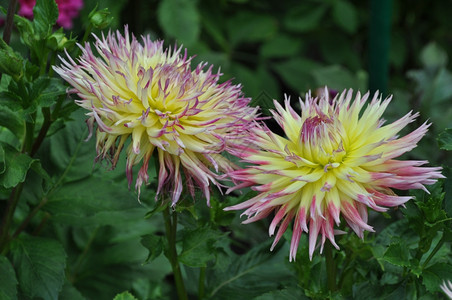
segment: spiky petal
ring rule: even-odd
[[[220,73],[214,74],[211,66],[206,70],[207,63],[201,63],[193,71],[186,50],[183,54],[180,48],[172,50],[163,48],[163,41],[152,41],[149,36],[142,37],[141,44],[134,36],[130,36],[126,26],[124,35],[111,33],[101,38],[95,37],[95,55],[88,43],[82,48],[82,55],[75,61],[67,54],[67,60],[61,57],[62,65],[53,69],[72,86],[80,99],[75,102],[87,110],[89,129],[93,128],[94,122],[98,125],[96,133],[98,159],[109,159],[115,168],[121,151],[130,138],[131,142],[127,148],[127,176],[130,187],[133,179],[132,167],[141,163],[135,186],[139,192],[143,183],[148,183],[148,164],[153,153],[157,148],[159,165],[158,184],[157,195],[163,192],[171,195],[173,206],[180,199],[183,189],[183,174],[188,191],[194,196],[194,186],[199,187],[209,202],[209,187],[211,183],[218,186],[219,173],[232,171],[232,165],[221,153],[240,143],[245,131],[255,117],[257,109],[248,106],[250,99],[243,97],[240,85],[234,85],[228,81],[219,85]]]
[[[450,281],[444,281],[440,286],[443,291],[447,296],[450,299],[452,299],[452,282]]]
[[[284,131],[287,137],[281,137],[262,125],[252,129],[255,144],[237,153],[245,161],[252,164],[245,169],[232,171],[229,176],[243,182],[240,186],[250,186],[260,194],[242,203],[227,208],[227,210],[238,210],[245,209],[244,214],[248,216],[246,223],[261,219],[274,211],[275,215],[268,232],[272,236],[280,223],[274,242],[275,246],[291,221],[294,220],[292,240],[290,248],[290,260],[295,260],[300,237],[303,232],[309,233],[309,254],[311,258],[319,235],[321,235],[321,252],[326,238],[338,249],[334,236],[338,232],[335,228],[341,221],[340,215],[361,239],[364,231],[374,231],[367,223],[368,207],[376,211],[384,211],[389,207],[401,205],[412,198],[408,196],[397,196],[391,189],[425,189],[424,185],[432,184],[442,176],[438,167],[422,167],[427,161],[412,161],[394,160],[400,155],[411,150],[427,131],[429,124],[424,123],[417,129],[404,137],[398,138],[397,134],[419,115],[410,113],[391,124],[385,125],[382,116],[391,99],[383,100],[377,93],[366,107],[370,93],[363,96],[358,92],[354,98],[351,90],[337,95],[334,99],[330,99],[327,91],[319,98],[313,98],[308,94],[303,102],[300,98],[301,115],[297,114],[290,105],[290,99],[286,98],[283,107],[275,101],[276,111],[272,112],[274,118]]]

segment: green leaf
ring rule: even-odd
[[[333,7],[333,18],[335,22],[347,32],[351,34],[355,33],[357,29],[358,25],[358,16],[355,7],[346,0],[335,0]]]
[[[410,264],[409,260],[410,258],[409,250],[407,246],[403,243],[403,241],[398,242],[400,243],[396,243],[390,244],[383,257],[383,260],[390,262],[392,264],[399,266],[409,266]]]
[[[291,288],[287,288],[282,290],[272,291],[259,296],[253,299],[256,300],[274,300],[278,299],[291,300],[299,300],[310,299],[302,293],[301,289],[298,287],[295,287]]]
[[[159,257],[163,250],[163,238],[160,236],[154,235],[148,234],[150,235],[146,235],[141,238],[141,244],[149,250],[149,254],[145,262],[148,263],[152,262],[152,261],[158,257]]]
[[[232,254],[222,258],[227,261],[225,269],[211,268],[207,269],[206,280],[206,293],[210,299],[228,299],[241,300],[250,299],[268,292],[273,291],[286,284],[295,282],[297,279],[293,277],[293,272],[286,267],[286,265],[280,262],[287,260],[288,247],[276,249],[272,253],[269,249],[272,240],[268,240],[254,247],[245,254],[238,255]]]
[[[55,175],[64,173],[65,177],[61,178],[61,182],[77,180],[88,176],[92,172],[95,155],[95,143],[94,138],[87,142],[85,140],[88,135],[88,130],[84,120],[87,118],[82,110],[79,110],[72,115],[74,121],[66,122],[66,127],[49,138],[50,148],[47,154],[49,155],[47,165],[53,167],[54,173]]]
[[[312,73],[316,81],[318,87],[326,86],[330,89],[340,92],[345,89],[352,88],[355,90],[359,90],[364,91],[367,83],[367,76],[357,75],[352,74],[349,70],[341,66],[337,65],[333,65],[315,69]]]
[[[214,258],[213,243],[223,234],[207,227],[198,228],[194,230],[183,230],[183,249],[181,253],[178,257],[179,261],[189,266],[194,267],[202,267],[206,266],[207,262]]]
[[[421,53],[420,58],[422,62],[425,67],[443,67],[447,65],[448,59],[447,53],[436,43],[435,42],[431,42],[423,48]]]
[[[29,169],[36,160],[25,154],[21,153],[12,147],[6,144],[2,144],[3,148],[5,152],[5,171],[0,176],[0,183],[3,187],[8,188],[14,187],[21,182],[24,182]]]
[[[275,35],[277,31],[277,21],[270,15],[246,11],[240,11],[228,20],[227,27],[230,43],[234,46],[242,43],[246,43],[262,41]]]
[[[77,300],[84,300],[86,299],[72,284],[67,281],[66,281],[63,286],[58,299]]]
[[[31,21],[23,17],[16,15],[14,15],[14,21],[15,25],[18,29],[21,37],[24,42],[27,46],[31,46],[32,45],[35,38],[34,29]]]
[[[184,0],[162,0],[158,8],[158,20],[161,27],[168,36],[176,39],[180,42],[188,46],[193,44],[197,41],[200,31],[200,20],[198,11],[196,5],[196,1]]]
[[[22,293],[29,298],[39,297],[45,299],[57,299],[60,291],[63,285],[65,276],[64,271],[66,263],[66,254],[61,244],[54,240],[29,236],[25,236],[13,241],[11,247],[11,251],[15,268],[18,276],[19,285]]]
[[[123,292],[115,296],[113,300],[139,300],[136,298],[131,294],[127,291],[126,291],[124,292]]]
[[[55,25],[58,17],[59,12],[58,11],[58,7],[55,0],[37,0],[35,5],[33,9],[33,14],[34,18],[33,23],[35,31],[42,38],[47,38],[51,31],[53,25]]]
[[[2,174],[4,173],[6,169],[5,158],[5,152],[1,143],[0,144],[0,174]]]
[[[425,268],[422,274],[423,282],[428,291],[433,292],[440,291],[440,285],[446,280],[452,280],[452,265],[444,263],[438,263],[426,269]]]
[[[315,5],[315,6],[305,5],[300,5],[295,8],[290,10],[285,18],[284,17],[283,23],[288,30],[301,33],[311,31],[319,27],[323,17],[327,10],[327,5]]]
[[[24,124],[23,119],[21,119],[20,115],[17,111],[13,110],[6,106],[2,104],[0,104],[0,126],[2,126],[9,129],[13,134],[19,138],[21,138],[22,135],[24,130]]]
[[[452,128],[447,128],[442,132],[440,133],[437,139],[438,141],[439,147],[444,150],[451,151],[452,149]]]
[[[273,67],[279,76],[282,78],[284,83],[286,84],[296,92],[298,93],[307,91],[307,90],[316,88],[312,74],[312,71],[320,67],[318,63],[311,60],[304,59],[300,58],[293,58],[282,62],[273,64]]]
[[[294,56],[300,51],[301,47],[301,41],[290,36],[282,34],[279,34],[272,39],[264,43],[260,49],[260,53],[262,57],[269,58],[277,58]]]
[[[146,210],[141,206],[133,195],[128,191],[126,186],[120,187],[113,189],[114,181],[97,176],[92,176],[84,179],[65,184],[50,195],[46,204],[43,209],[53,214],[54,221],[64,224],[79,225],[106,225],[121,226],[134,218],[139,218],[144,215]]]
[[[66,87],[60,79],[54,78],[50,78],[41,76],[33,82],[32,91],[31,97],[42,107],[48,107],[54,104],[60,95],[66,94]]]
[[[11,263],[6,257],[0,255],[0,276],[1,280],[0,287],[0,299],[8,299],[12,300],[17,299],[17,281],[15,272]]]

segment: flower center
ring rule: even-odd
[[[326,173],[330,169],[339,167],[345,154],[342,139],[342,127],[339,121],[334,116],[330,117],[320,112],[319,114],[305,120],[301,129],[300,138],[303,144],[304,153],[309,156],[311,161],[318,164],[323,167]]]

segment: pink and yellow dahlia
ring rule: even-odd
[[[244,169],[230,172],[231,177],[244,183],[233,188],[249,186],[260,193],[255,197],[237,205],[227,208],[229,210],[247,209],[242,213],[249,217],[244,223],[249,223],[267,217],[270,213],[276,212],[268,230],[271,237],[279,225],[272,248],[276,245],[292,220],[294,220],[290,251],[290,261],[295,259],[300,238],[303,231],[309,233],[309,253],[312,258],[318,236],[321,235],[321,252],[327,238],[336,248],[334,224],[339,225],[341,215],[358,236],[362,238],[364,230],[373,231],[372,227],[367,224],[368,214],[367,207],[379,212],[386,211],[390,207],[401,205],[413,197],[397,196],[391,189],[425,189],[424,185],[434,184],[436,178],[442,178],[439,167],[421,167],[426,161],[395,160],[395,158],[412,149],[427,131],[429,124],[424,124],[406,136],[399,138],[397,134],[408,124],[414,121],[418,114],[409,113],[393,123],[385,125],[385,121],[381,118],[391,99],[382,100],[377,94],[365,108],[369,93],[362,97],[358,91],[354,101],[351,89],[330,99],[327,91],[319,98],[313,98],[307,93],[305,102],[300,99],[301,115],[297,114],[290,105],[289,99],[285,98],[285,108],[275,101],[276,111],[272,112],[274,118],[285,132],[286,137],[282,137],[272,132],[264,124],[252,129],[254,147],[243,147],[235,153],[252,165]]]
[[[219,171],[228,172],[232,170],[231,164],[221,153],[228,150],[235,143],[241,143],[241,137],[256,115],[257,108],[248,107],[249,99],[242,96],[241,85],[234,85],[228,81],[219,85],[220,73],[214,74],[211,66],[206,70],[207,63],[201,63],[192,71],[191,66],[191,58],[181,54],[181,49],[164,49],[162,41],[151,41],[150,36],[142,37],[142,44],[132,35],[130,37],[126,26],[124,37],[118,32],[101,38],[96,37],[95,46],[98,57],[94,54],[88,42],[82,50],[82,54],[77,63],[68,54],[68,61],[62,59],[63,65],[55,68],[56,72],[74,87],[73,91],[81,98],[75,102],[87,110],[89,118],[87,122],[91,132],[95,122],[98,127],[96,132],[98,159],[109,159],[115,168],[120,152],[130,137],[131,141],[127,148],[127,177],[130,185],[133,179],[132,167],[142,162],[135,185],[138,192],[143,183],[148,183],[148,165],[155,148],[158,152],[159,168],[157,196],[162,192],[171,194],[173,206],[179,200],[185,182],[189,192],[194,196],[194,186],[200,187],[209,203],[209,187],[210,183],[218,186]]]

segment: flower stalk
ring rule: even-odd
[[[163,212],[164,221],[165,221],[166,236],[168,243],[168,249],[165,253],[171,265],[176,286],[178,297],[181,300],[187,300],[188,298],[186,290],[184,284],[180,267],[177,256],[176,243],[177,221],[177,213],[170,213],[170,209],[168,205]]]

